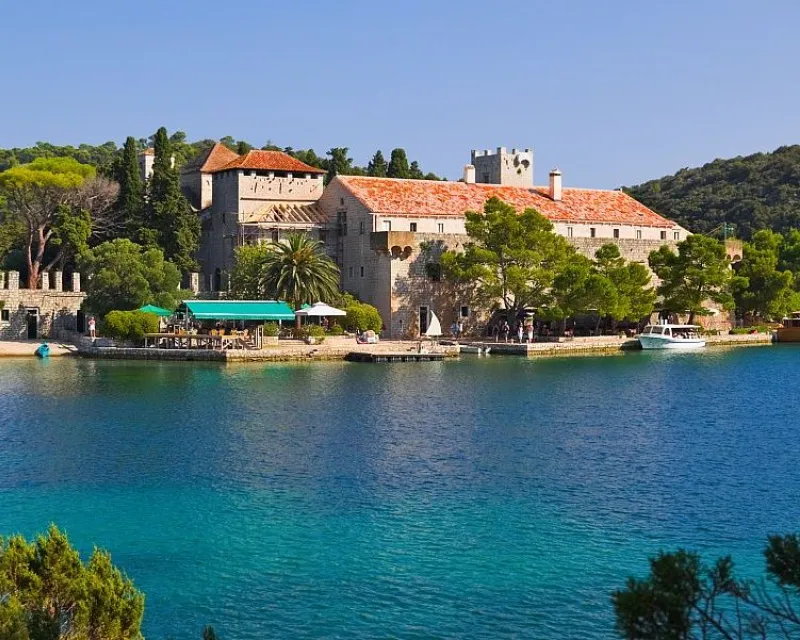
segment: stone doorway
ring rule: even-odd
[[[39,308],[26,309],[26,317],[27,339],[33,340],[38,339],[39,312]]]

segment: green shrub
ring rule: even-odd
[[[154,314],[138,311],[117,311],[115,310],[108,313],[105,317],[102,328],[102,333],[109,337],[120,339],[137,341],[142,339],[146,333],[156,333],[159,329],[159,318]]]
[[[345,332],[343,327],[337,324],[334,324],[329,327],[327,331],[328,335],[335,336],[342,336]]]
[[[379,332],[384,324],[378,311],[374,306],[364,303],[357,302],[349,305],[345,310],[347,314],[345,318],[345,325],[348,329],[353,331],[358,330],[362,331],[371,330]]]
[[[274,337],[279,336],[280,332],[280,325],[275,322],[268,322],[263,325],[263,335],[269,337]]]
[[[326,335],[325,331],[323,327],[319,325],[310,324],[303,327],[304,333],[304,338],[314,338],[318,342],[322,342]]]

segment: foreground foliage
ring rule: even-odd
[[[0,638],[11,640],[139,640],[145,597],[122,572],[112,564],[110,554],[95,548],[88,562],[84,563],[65,535],[52,525],[47,533],[30,542],[19,536],[0,538]]]
[[[710,567],[703,565],[698,554],[682,550],[672,553],[661,553],[650,561],[650,573],[645,579],[629,578],[625,589],[615,592],[612,598],[618,631],[621,637],[633,640],[740,640],[748,638],[800,638],[800,613],[797,609],[800,593],[800,538],[796,535],[770,536],[764,553],[768,582],[737,579],[731,557],[720,558]]]

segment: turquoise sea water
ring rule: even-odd
[[[634,353],[616,357],[533,360],[494,357],[457,362],[389,365],[331,364],[217,366],[194,363],[127,363],[72,360],[0,362],[0,533],[34,534],[56,521],[85,553],[95,545],[107,548],[147,596],[144,628],[147,638],[199,638],[203,624],[213,624],[224,640],[279,638],[614,638],[610,593],[631,574],[645,571],[649,553],[682,545],[710,554],[730,552],[743,570],[757,576],[767,533],[799,530],[800,348],[766,347],[687,354]]]

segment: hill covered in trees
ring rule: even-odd
[[[715,160],[698,168],[684,168],[675,174],[623,189],[629,194],[647,206],[697,233],[710,233],[726,223],[732,225],[735,234],[748,240],[757,230],[768,229],[784,233],[793,228],[800,228],[800,145],[781,147],[770,153],[758,153],[749,156]]]

